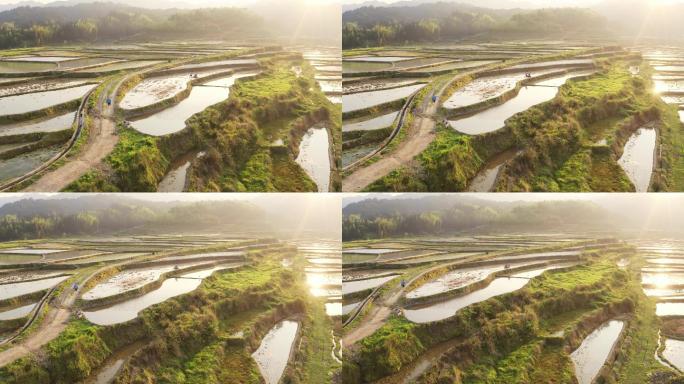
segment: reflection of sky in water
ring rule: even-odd
[[[342,278],[341,242],[323,242],[311,242],[298,245],[298,250],[300,255],[305,257],[307,264],[305,267],[306,279],[311,295],[318,297],[324,297],[328,301],[325,305],[326,313],[330,316],[340,316],[342,312],[341,296]]]

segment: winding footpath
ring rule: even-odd
[[[389,317],[395,305],[404,293],[404,288],[402,288],[398,285],[399,289],[392,294],[389,298],[382,303],[376,303],[376,306],[368,316],[368,319],[364,321],[361,325],[342,337],[341,342],[344,347],[350,346],[371,335],[383,325]]]
[[[406,283],[406,287],[402,288],[399,284],[395,287],[396,291],[391,293],[390,297],[382,303],[374,301],[375,307],[362,324],[344,336],[341,341],[344,346],[350,346],[371,335],[381,327],[387,320],[396,306],[396,304],[405,293],[406,289],[411,286],[413,282],[434,270],[464,263],[466,260],[458,260],[451,263],[441,264],[436,265],[423,270],[418,273]],[[363,310],[360,307],[358,311]]]
[[[407,135],[394,151],[368,166],[358,169],[343,179],[343,192],[359,192],[375,181],[385,176],[391,172],[410,162],[418,155],[426,149],[436,136],[436,120],[442,96],[451,83],[471,74],[476,71],[466,71],[458,74],[450,80],[437,85],[440,89],[434,93],[428,93],[422,102],[419,113],[415,116],[413,127],[407,131]],[[431,99],[433,95],[437,96],[439,102],[433,103]]]
[[[66,327],[70,319],[73,307],[79,292],[71,290],[68,286],[61,295],[54,302],[50,304],[51,307],[39,327],[24,340],[4,351],[0,352],[0,367],[3,367],[23,357],[36,352],[49,342],[57,337]]]
[[[45,174],[23,191],[29,192],[56,192],[61,191],[84,174],[99,165],[104,158],[113,150],[118,140],[116,133],[115,109],[114,102],[110,107],[106,103],[107,97],[116,100],[117,91],[125,78],[116,83],[109,83],[101,93],[97,103],[97,111],[91,114],[93,122],[88,139],[81,151],[75,158],[68,161],[65,165]]]
[[[58,296],[48,300],[50,306],[47,313],[37,328],[30,333],[27,337],[8,349],[0,352],[0,368],[5,366],[21,358],[37,352],[48,343],[58,337],[61,332],[65,329],[70,321],[76,301],[82,291],[75,291],[69,286],[64,287],[62,293]],[[76,283],[81,287],[100,272],[110,267],[126,264],[128,261],[101,267],[87,274],[78,277]]]

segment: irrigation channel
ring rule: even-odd
[[[422,46],[409,48],[386,47],[370,52],[363,50],[343,51],[343,184],[346,191],[420,190],[461,191],[479,192],[517,190],[529,184],[529,180],[516,181],[521,175],[514,170],[524,168],[524,159],[531,156],[532,150],[515,136],[514,126],[538,124],[527,120],[515,122],[522,114],[558,99],[562,89],[568,88],[570,84],[595,81],[619,67],[639,78],[649,71],[638,71],[641,65],[653,67],[655,89],[669,103],[684,105],[684,91],[678,88],[684,83],[676,74],[679,68],[674,60],[664,67],[657,54],[678,57],[681,53],[664,53],[660,50],[650,56],[647,49],[595,45],[586,43],[547,43],[523,44],[513,42],[502,44],[506,49],[488,44],[456,45],[445,47]],[[614,129],[606,129],[604,124],[615,124],[611,117],[606,121],[587,123],[579,128],[587,132],[586,139],[575,151],[575,156],[590,156],[611,167],[615,179],[626,179],[624,190],[648,191],[654,184],[654,171],[661,155],[657,143],[659,125],[649,120],[641,127],[630,128],[629,135]],[[443,178],[430,173],[450,171],[430,168],[436,154],[429,148],[444,150],[460,136],[471,138],[474,149],[458,167],[463,169],[464,179],[434,185],[434,180]],[[411,185],[394,185],[395,180],[418,179]],[[606,186],[589,186],[600,191]],[[459,153],[465,148],[453,148]],[[565,164],[557,164],[560,170]]]
[[[283,67],[290,73],[292,83],[305,76],[314,86],[313,93],[320,94],[320,111],[303,117],[294,112],[285,117],[256,119],[258,134],[252,155],[261,159],[264,151],[269,151],[275,177],[286,168],[301,176],[294,187],[280,187],[284,182],[274,179],[275,188],[308,188],[311,181],[319,191],[327,192],[336,178],[335,127],[321,110],[341,104],[341,67],[339,51],[333,48],[299,47],[288,50],[276,46],[236,45],[223,42],[196,42],[192,49],[171,43],[156,44],[153,50],[147,43],[102,47],[64,48],[59,55],[50,47],[32,50],[30,54],[6,55],[0,58],[0,190],[32,189],[33,184],[41,191],[81,190],[96,170],[107,170],[101,177],[108,178],[117,161],[108,157],[133,137],[141,135],[160,146],[160,142],[175,142],[173,153],[166,153],[160,169],[147,169],[147,174],[155,174],[154,184],[145,186],[119,185],[119,189],[154,189],[165,192],[177,192],[209,188],[203,185],[213,183],[194,172],[215,159],[215,149],[221,143],[208,141],[202,146],[190,144],[204,140],[190,139],[189,125],[205,111],[234,99],[231,95],[236,83],[251,83],[260,88]],[[233,107],[217,124],[241,118]],[[119,179],[137,176],[122,174],[111,178],[115,185]],[[238,170],[235,183],[241,183],[239,172],[247,170]],[[228,158],[226,163],[245,163]],[[245,91],[242,97],[257,96]],[[302,121],[310,126],[302,130]]]
[[[622,350],[626,333],[642,332],[655,370],[666,378],[684,370],[682,357],[684,320],[684,242],[670,239],[626,240],[579,235],[517,235],[455,236],[447,238],[385,239],[381,241],[345,243],[343,249],[342,317],[344,324],[342,340],[345,359],[359,371],[360,382],[397,383],[434,383],[435,376],[449,377],[457,370],[463,383],[476,382],[482,369],[493,368],[490,378],[501,378],[503,364],[511,359],[517,361],[516,370],[526,371],[529,380],[544,380],[544,369],[515,358],[530,351],[541,366],[553,361],[558,371],[563,371],[564,380],[592,384],[621,373],[622,365],[632,352]],[[473,342],[490,330],[480,322],[515,317],[525,305],[536,305],[534,295],[545,291],[550,295],[579,294],[597,276],[612,275],[623,282],[633,278],[638,304],[626,305],[619,300],[612,304],[569,307],[553,316],[536,310],[542,320],[532,336],[518,341],[506,351],[491,359],[486,353],[469,355],[470,348],[479,348]],[[404,341],[402,363],[394,368],[379,368],[392,347],[394,331]],[[511,322],[506,328],[509,336],[517,332]],[[563,293],[548,293],[561,284]],[[603,276],[601,284],[610,284]],[[414,342],[422,343],[415,351]]]

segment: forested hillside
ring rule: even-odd
[[[454,3],[441,3],[414,6],[394,7],[363,7],[343,14],[343,45],[345,49],[352,48],[427,42],[445,42],[477,36],[483,36],[491,38],[502,37],[518,37],[523,38],[544,37],[571,38],[601,36],[606,33],[606,20],[596,12],[586,9],[573,8],[543,9],[531,11],[517,10],[495,10]]]
[[[213,38],[228,37],[235,39],[255,36],[263,32],[264,24],[261,18],[245,10],[234,8],[200,9],[196,10],[154,10],[130,7],[112,3],[92,3],[69,6],[37,7],[22,7],[0,13],[0,49],[67,43],[110,41],[131,38],[143,39],[155,37],[169,39],[182,37],[187,38],[199,38],[209,36]]]
[[[184,228],[188,230],[200,230],[205,226],[215,229],[217,225],[221,226],[227,231],[238,229],[245,231],[251,228],[268,228],[264,212],[253,204],[242,202],[220,201],[193,203],[157,203],[116,196],[96,195],[82,197],[39,200],[27,199],[7,204],[0,209],[0,241],[79,235],[112,234],[121,231],[149,228],[163,229],[174,228]]]
[[[472,232],[477,231],[487,232],[506,231],[531,231],[546,232],[551,228],[555,231],[582,229],[586,231],[599,229],[614,222],[615,216],[591,202],[573,201],[526,203],[508,203],[487,201],[471,198],[451,199],[446,195],[418,199],[368,200],[348,205],[344,210],[343,227],[343,237],[344,241],[403,236],[435,235],[454,235],[460,231]],[[594,228],[586,228],[587,223],[591,223]]]

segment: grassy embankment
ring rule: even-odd
[[[59,337],[48,344],[39,354],[18,360],[0,370],[0,381],[7,383],[74,383],[89,377],[116,351],[135,343],[143,343],[144,347],[131,357],[116,380],[118,384],[139,382],[154,383],[261,383],[258,370],[250,355],[270,328],[284,318],[295,318],[302,323],[301,338],[296,345],[295,358],[286,371],[285,378],[289,382],[328,383],[335,364],[330,354],[332,343],[330,336],[331,325],[321,301],[308,294],[303,271],[304,260],[298,257],[292,269],[283,269],[277,253],[253,254],[254,264],[236,271],[217,272],[196,290],[145,310],[138,319],[126,323],[107,327],[95,326],[84,320],[73,320]]]
[[[652,186],[653,190],[677,190],[683,187],[681,180],[684,176],[684,158],[678,155],[684,148],[684,134],[675,108],[665,104],[650,91],[651,85],[647,70],[639,77],[632,77],[625,61],[599,62],[600,73],[585,79],[568,80],[553,100],[533,107],[510,118],[501,130],[477,136],[464,135],[440,125],[436,140],[408,166],[398,169],[367,187],[371,191],[460,191],[465,189],[489,158],[506,150],[517,149],[522,153],[503,168],[494,189],[498,191],[629,191],[635,189],[617,161],[628,138],[637,129],[650,121],[657,125],[662,152]],[[606,145],[595,144],[602,139],[606,139]]]
[[[315,185],[295,161],[301,139],[308,128],[317,122],[327,122],[334,133],[339,131],[339,109],[328,101],[313,81],[313,70],[300,59],[284,57],[263,62],[264,71],[256,77],[238,80],[231,90],[229,99],[210,107],[188,119],[186,129],[164,137],[153,137],[142,134],[130,128],[119,126],[119,143],[105,161],[108,169],[91,171],[70,186],[67,190],[76,191],[123,190],[130,191],[156,191],[159,182],[167,172],[172,160],[191,152],[205,151],[205,156],[195,160],[189,176],[189,190],[194,191],[316,191]],[[302,77],[297,77],[291,69],[292,65],[301,65],[304,69]],[[332,136],[336,146],[341,146],[338,133]],[[283,141],[280,147],[271,144],[279,139]]]
[[[619,316],[627,320],[624,337],[611,368],[602,373],[604,382],[627,383],[646,382],[651,373],[668,370],[654,360],[659,321],[654,312],[654,304],[641,290],[638,264],[625,271],[619,269],[613,260],[622,255],[599,252],[589,265],[558,271],[550,271],[536,278],[521,290],[493,298],[460,311],[453,317],[435,323],[414,324],[402,317],[394,316],[381,329],[352,348],[344,368],[345,382],[356,383],[374,381],[394,374],[407,367],[422,354],[444,342],[454,343],[451,347],[417,382],[425,383],[574,383],[574,373],[569,355],[591,331],[606,321]]]

